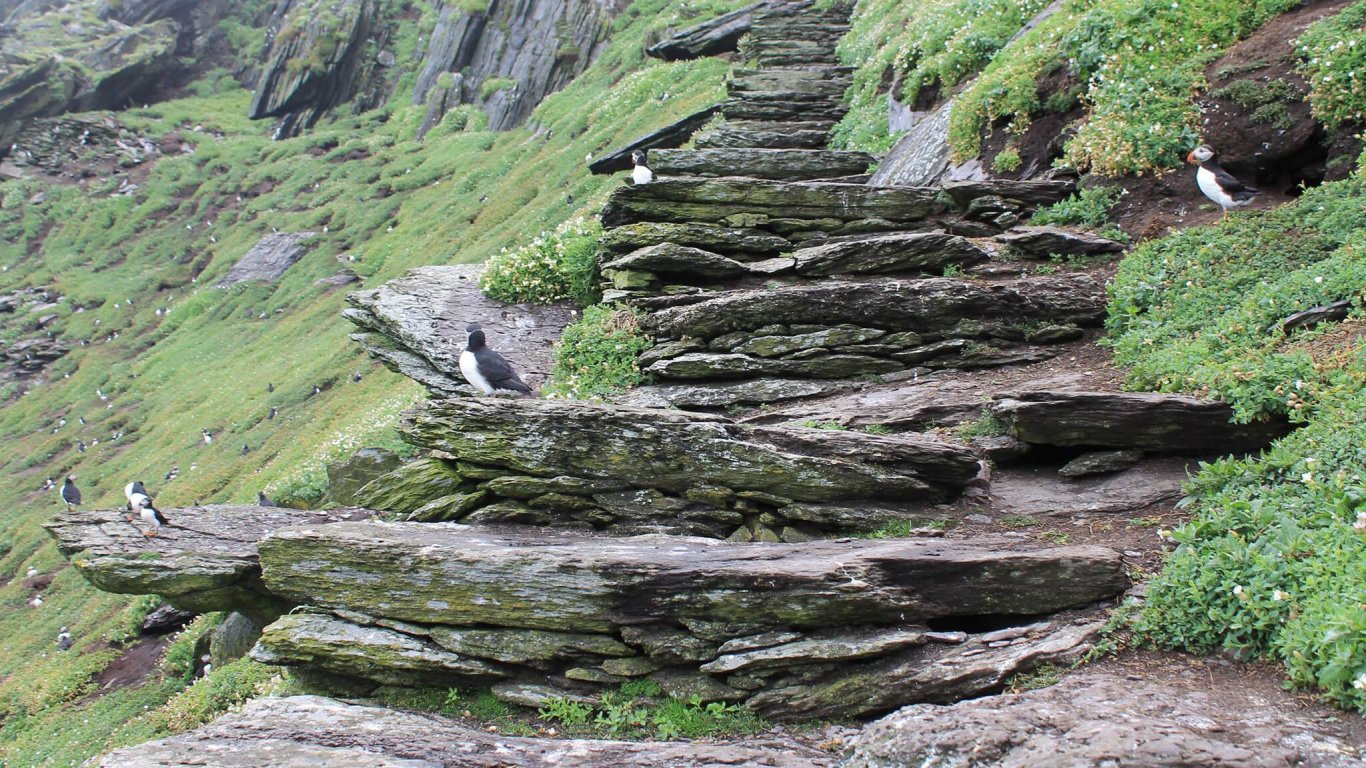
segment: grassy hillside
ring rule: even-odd
[[[39,526],[59,508],[55,493],[40,490],[44,479],[74,471],[90,505],[118,505],[124,482],[143,478],[165,505],[254,500],[257,489],[303,504],[319,499],[326,463],[365,445],[399,446],[390,429],[400,411],[421,395],[416,386],[370,363],[347,338],[350,326],[338,317],[345,291],[316,284],[347,266],[374,286],[418,265],[473,262],[531,239],[577,213],[595,211],[617,179],[587,175],[583,160],[719,99],[728,65],[718,60],[667,64],[644,59],[642,42],[649,33],[736,5],[640,0],[618,17],[611,47],[579,80],[541,105],[529,126],[499,135],[481,129],[481,114],[455,111],[421,143],[411,139],[422,116],[418,107],[401,106],[334,120],[297,139],[272,143],[269,125],[245,120],[249,94],[221,79],[204,95],[119,114],[117,119],[150,138],[176,137],[194,151],[155,161],[133,196],[117,195],[118,178],[94,178],[76,185],[7,181],[0,188],[0,293],[40,285],[64,296],[53,330],[73,342],[73,351],[25,393],[12,387],[0,416],[4,440],[0,530],[0,637],[0,766],[72,765],[109,746],[141,740],[194,718],[161,716],[114,728],[139,712],[154,711],[185,684],[177,671],[142,687],[86,701],[92,675],[120,653],[106,646],[129,639],[148,603],[96,592],[65,565]],[[276,230],[318,232],[311,252],[275,284],[211,288],[263,234]],[[55,576],[43,608],[30,608],[29,566]],[[6,340],[29,334],[30,317],[0,316]],[[77,636],[77,653],[57,654],[54,638],[64,624]],[[248,688],[260,682],[227,668],[217,672]],[[216,699],[202,694],[177,714]],[[172,483],[161,479],[177,463],[181,473]],[[203,428],[218,436],[211,446],[201,442]]]

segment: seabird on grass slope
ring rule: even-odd
[[[530,394],[531,390],[520,378],[507,361],[497,352],[486,346],[485,333],[477,324],[472,324],[467,327],[467,348],[460,353],[459,364],[463,376],[473,386],[484,394]]]
[[[1240,181],[1214,162],[1215,152],[1211,147],[1202,144],[1187,155],[1187,161],[1200,165],[1196,175],[1197,185],[1205,196],[1220,206],[1225,215],[1229,210],[1250,205],[1259,193],[1258,189]]]

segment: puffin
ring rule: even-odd
[[[654,181],[654,174],[646,165],[646,153],[641,150],[636,150],[632,152],[632,160],[633,166],[632,177],[634,184],[644,184]]]
[[[202,429],[202,437],[204,444],[208,445],[212,444],[214,438],[211,432],[207,429]]]
[[[1202,144],[1188,154],[1187,161],[1199,165],[1196,175],[1197,185],[1205,196],[1220,206],[1225,216],[1229,210],[1248,206],[1259,193],[1258,189],[1240,181],[1214,162],[1215,151],[1207,145]]]
[[[279,506],[272,501],[263,490],[258,491],[258,506],[265,507],[276,507]]]
[[[466,329],[467,335],[467,348],[459,355],[459,364],[462,375],[473,386],[484,394],[504,394],[527,395],[531,394],[531,390],[520,378],[510,365],[500,354],[486,346],[485,334],[478,324],[469,324]]]
[[[67,505],[69,511],[80,505],[82,498],[81,493],[74,483],[74,475],[68,475],[60,491],[61,500]]]
[[[168,521],[160,511],[153,506],[152,499],[141,481],[136,481],[127,485],[124,491],[129,503],[129,508],[136,516],[140,516],[149,527],[143,532],[145,536],[154,536],[160,527],[168,525]]]
[[[75,644],[67,626],[62,626],[58,634],[56,640],[58,646],[61,651],[65,651],[70,649]]]

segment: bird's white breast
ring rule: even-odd
[[[493,388],[490,384],[479,372],[476,358],[472,352],[466,350],[461,352],[459,359],[460,370],[465,379],[473,386],[484,394],[492,394]]]
[[[1218,183],[1214,173],[1202,167],[1197,170],[1197,184],[1204,195],[1224,209],[1236,207],[1237,203],[1222,188]]]
[[[632,174],[633,181],[637,184],[642,184],[652,182],[655,176],[648,167],[642,166],[634,166]]]

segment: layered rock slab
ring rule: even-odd
[[[985,539],[975,543],[908,540],[819,541],[802,544],[734,544],[690,537],[648,536],[617,538],[445,524],[395,523],[338,523],[282,529],[259,545],[266,584],[272,592],[301,603],[424,624],[518,628],[585,633],[612,633],[622,626],[655,623],[715,622],[755,628],[815,628],[870,624],[905,624],[949,615],[1046,613],[1112,596],[1127,585],[1119,555],[1105,548],[1082,546],[1021,550],[1017,541]]]
[[[650,488],[677,494],[708,486],[771,494],[784,500],[822,502],[861,499],[910,500],[932,498],[963,487],[978,471],[977,459],[966,449],[920,435],[883,436],[799,428],[740,426],[721,416],[597,404],[475,398],[435,401],[405,415],[400,430],[405,440],[480,465],[502,467],[541,477],[569,476],[631,488]]]
[[[255,699],[239,710],[188,733],[112,752],[100,761],[101,768],[165,768],[210,762],[222,768],[313,768],[324,764],[356,768],[547,768],[572,765],[578,768],[615,768],[626,765],[642,768],[718,768],[722,766],[754,766],[758,768],[824,768],[832,764],[835,756],[795,743],[753,739],[723,743],[691,742],[632,742],[518,738],[489,733],[441,716],[347,703],[318,696]]]
[[[256,543],[281,527],[364,519],[371,514],[366,510],[342,508],[321,512],[285,508],[235,505],[210,505],[201,507],[169,508],[163,511],[170,522],[154,537],[144,536],[142,525],[129,522],[123,510],[104,510],[61,512],[45,525],[60,549],[87,580],[103,591],[125,594],[159,594],[178,608],[199,612],[241,609],[267,615],[279,609],[281,603],[261,585]]]
[[[1006,425],[1012,435],[1025,443],[1142,450],[1186,455],[1237,453],[1258,450],[1291,430],[1284,420],[1239,424],[1233,423],[1234,411],[1227,403],[1169,394],[1060,391],[1036,391],[999,397],[992,405],[992,413]]]
[[[877,157],[864,152],[811,149],[776,149],[754,148],[732,149],[716,148],[712,149],[661,149],[649,153],[649,167],[661,176],[685,176],[716,177],[737,176],[764,179],[787,180],[815,180],[859,175],[866,172],[869,166],[877,161]]]
[[[1110,672],[1084,671],[1053,686],[1021,694],[988,697],[946,706],[923,704],[907,707],[868,726],[855,740],[852,752],[838,764],[843,768],[900,768],[911,765],[960,766],[998,766],[1002,768],[1050,768],[1054,766],[1156,768],[1180,765],[1207,768],[1267,768],[1291,765],[1313,768],[1344,768],[1363,764],[1359,748],[1328,732],[1325,724],[1242,699],[1236,707],[1217,700],[1209,691],[1138,681]]]
[[[485,297],[478,287],[479,265],[421,267],[377,288],[352,293],[346,298],[351,307],[342,314],[366,332],[354,336],[371,354],[392,369],[423,384],[436,393],[447,396],[476,394],[459,371],[459,356],[466,343],[466,325],[478,322],[485,330],[490,346],[499,350],[533,387],[548,377],[553,364],[552,345],[575,316],[573,308],[568,302],[543,306],[501,303]]]

